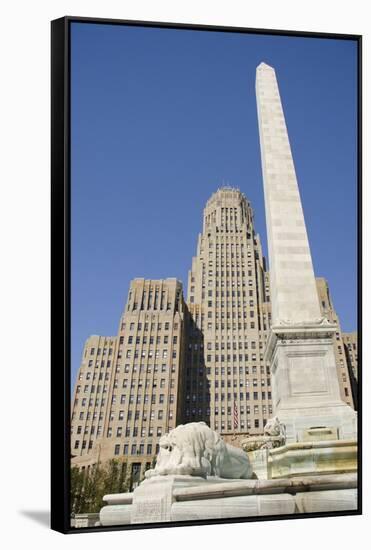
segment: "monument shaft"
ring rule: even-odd
[[[270,271],[270,281],[272,308],[272,325],[278,324],[281,320],[293,322],[313,322],[321,316],[311,256],[296,175],[274,68],[262,63],[257,67],[256,89],[262,168],[263,175]]]

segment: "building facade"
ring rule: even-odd
[[[184,331],[184,317],[186,309],[184,303],[181,283],[175,279],[157,280],[134,279],[131,284],[125,309],[122,315],[117,338],[109,340],[101,337],[92,337],[87,340],[84,350],[82,363],[76,383],[72,416],[72,464],[80,467],[117,457],[131,465],[134,484],[139,481],[157,453],[159,437],[180,423],[182,408],[179,401],[185,340]],[[96,363],[98,378],[103,383],[98,387],[90,370],[95,368],[95,357],[108,354],[102,345],[109,341],[115,342],[113,365]],[[82,390],[86,396],[82,402],[78,396]]]
[[[187,303],[183,297],[182,284],[175,279],[157,280],[133,279],[116,337],[91,336],[86,342],[72,401],[71,442],[72,464],[82,468],[114,458],[131,464],[133,486],[139,481],[156,456],[160,437],[178,424],[203,420],[231,443],[238,444],[238,435],[261,434],[266,422],[272,415],[270,367],[263,359],[266,340],[271,322],[271,310],[269,277],[259,237],[254,228],[253,213],[250,203],[239,190],[227,187],[217,190],[207,202],[203,215],[203,230],[199,237],[188,280]],[[339,327],[334,337],[334,350],[343,401],[354,407],[354,390],[348,368],[356,369],[356,334],[343,336],[325,278],[316,278],[317,290],[321,313]]]
[[[349,333],[342,333],[342,337],[344,349],[345,356],[347,361],[350,381],[354,406],[357,411],[358,407],[358,335],[356,331]]]
[[[71,451],[72,457],[90,457],[96,440],[104,437],[106,430],[107,411],[112,393],[112,387],[115,374],[117,350],[117,338],[93,335],[88,338],[83,349],[81,364],[75,385],[72,403],[71,426]]]
[[[333,337],[333,342],[338,375],[340,383],[341,399],[349,405],[354,408],[354,402],[352,388],[352,375],[349,362],[344,347],[344,336],[341,331],[340,321],[333,306],[327,281],[323,278],[317,278],[316,281],[322,315],[332,322],[337,325],[337,330]]]
[[[349,333],[342,333],[343,340],[345,353],[347,357],[349,365],[353,374],[355,380],[358,381],[358,336],[356,331]]]

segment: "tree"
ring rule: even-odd
[[[85,503],[82,502],[84,497],[83,487],[84,483],[84,472],[80,470],[76,467],[72,467],[71,472],[70,501],[71,513],[75,514],[78,513]]]
[[[116,459],[112,459],[103,464],[96,464],[88,470],[80,470],[76,467],[71,467],[71,487],[70,491],[71,507],[72,514],[87,513],[98,513],[104,504],[103,500],[103,496],[107,494],[126,492],[130,491],[131,481],[131,466]]]

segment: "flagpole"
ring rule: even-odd
[[[236,403],[234,400],[233,413],[233,435],[232,439],[233,441],[236,440],[236,429],[238,426],[238,412]]]

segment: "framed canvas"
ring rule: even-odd
[[[360,514],[361,510],[361,140],[361,36],[66,17],[52,21],[52,529],[67,533]]]

